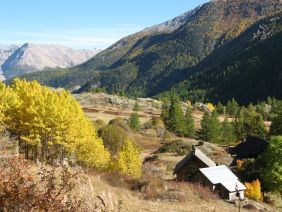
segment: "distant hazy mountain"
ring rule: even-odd
[[[17,45],[0,45],[0,81],[4,80],[6,78],[3,75],[1,67],[4,62],[11,56],[18,47]]]
[[[40,44],[27,43],[20,46],[14,45],[8,46],[0,45],[0,61],[1,71],[5,77],[5,78],[9,78],[37,71],[41,71],[46,69],[57,68],[65,68],[74,66],[82,63],[86,61],[92,57],[100,51],[96,50],[79,50],[66,47],[65,46]]]

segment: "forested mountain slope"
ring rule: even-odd
[[[168,76],[177,70],[195,66],[214,50],[223,45],[240,34],[254,22],[262,17],[275,11],[281,6],[279,1],[269,0],[265,1],[257,0],[253,1],[240,0],[236,1],[212,1],[203,5],[195,10],[190,18],[182,27],[171,33],[163,33],[151,36],[146,36],[138,40],[130,50],[122,57],[110,66],[111,71],[102,75],[100,78],[96,78],[89,82],[82,90],[87,90],[93,87],[98,86],[104,87],[111,91],[125,90],[128,94],[138,96],[151,96],[156,88],[160,88],[159,83],[163,77]]]
[[[58,75],[54,73],[50,74],[46,73],[27,76],[30,79],[36,79],[50,86],[71,88],[74,84],[71,79],[76,77],[76,85],[83,85],[79,92],[88,91],[97,87],[102,87],[111,92],[125,91],[128,95],[135,96],[153,96],[165,90],[194,73],[194,68],[201,63],[201,68],[207,68],[203,66],[203,60],[217,49],[223,47],[243,32],[255,22],[267,16],[275,13],[281,10],[281,5],[280,0],[228,0],[226,1],[220,0],[209,2],[184,15],[165,24],[156,26],[127,37],[118,42],[109,48],[98,54],[90,60],[83,64]],[[192,96],[183,93],[188,91],[182,91],[183,95],[190,98]],[[202,96],[201,91],[200,94],[196,94],[194,99]],[[184,85],[180,89],[187,89]],[[217,98],[216,94],[213,98]]]
[[[225,102],[233,97],[237,99],[240,103],[245,104],[256,101],[266,99],[267,96],[274,96],[282,99],[282,63],[281,59],[282,51],[282,12],[257,22],[237,38],[216,50],[198,65],[188,70],[184,69],[174,73],[167,77],[163,77],[163,81],[160,84],[159,90],[152,91],[152,95],[157,94],[164,88],[166,89],[172,86],[183,99],[190,99],[194,101],[199,100],[221,101]],[[181,81],[184,76],[185,80],[175,85],[170,81]]]

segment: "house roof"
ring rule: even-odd
[[[261,154],[264,151],[268,144],[268,141],[260,137],[254,136],[248,136],[239,144],[235,147],[229,150],[230,154],[236,155],[239,158],[254,158]]]
[[[194,157],[196,157],[209,167],[216,166],[215,162],[213,161],[202,152],[199,149],[195,148],[196,149],[189,154],[182,160],[177,164],[174,170],[173,174],[177,173],[180,169],[181,169]]]
[[[220,184],[224,186],[227,190],[231,192],[236,191],[236,185],[238,190],[245,190],[246,188],[243,184],[239,182],[238,178],[229,168],[224,165],[222,166],[218,166],[206,168],[201,168],[200,171],[212,184],[217,185],[215,184]]]
[[[241,191],[241,190],[245,190],[247,188],[238,180],[234,181],[231,181],[219,183],[224,186],[228,191],[233,192],[237,191],[238,190]],[[236,185],[237,186],[237,190],[236,189]]]

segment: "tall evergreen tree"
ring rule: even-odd
[[[167,101],[169,100],[165,98],[161,101],[163,102],[162,105],[162,110],[161,117],[163,121],[167,128],[168,128],[169,111],[170,103],[171,102]]]
[[[208,113],[206,111],[201,121],[201,129],[199,132],[199,138],[202,140],[209,142],[215,143],[219,143],[221,139],[221,126],[217,113],[212,113],[211,115]]]
[[[233,97],[231,101],[229,100],[227,103],[226,112],[230,115],[235,115],[237,114],[239,109],[239,105],[235,99]]]
[[[267,99],[267,101],[266,101],[268,105],[272,105],[272,101],[271,97],[268,96]]]
[[[275,117],[273,119],[270,129],[270,135],[282,135],[282,102],[278,102],[274,110]]]
[[[236,117],[235,122],[235,128],[237,139],[241,140],[242,139],[247,136],[251,135],[255,135],[259,136],[264,137],[266,136],[267,132],[262,116],[256,112],[252,110],[243,109]]]
[[[128,125],[129,125],[131,129],[136,130],[138,130],[140,127],[140,122],[139,115],[135,112],[136,113],[132,113],[128,121]]]
[[[202,118],[201,123],[201,128],[199,132],[198,133],[198,138],[204,141],[208,141],[209,139],[208,131],[210,123],[210,114],[207,112],[205,112]]]
[[[179,99],[176,95],[172,95],[171,100],[168,116],[168,126],[169,130],[175,132],[177,135],[184,136],[185,128],[185,122],[182,107],[181,103]]]
[[[266,191],[270,191],[277,192],[281,195],[282,195],[282,170],[281,166],[282,162],[282,136],[274,136],[270,138],[270,142],[267,148],[263,154],[256,161],[257,166],[261,174],[262,178],[263,186]]]
[[[236,141],[236,138],[234,126],[229,121],[227,118],[225,118],[222,124],[222,130],[221,139],[221,143],[228,144],[228,143]]]
[[[216,105],[216,112],[219,114],[225,114],[225,109],[224,104],[223,106],[221,102],[217,102],[219,103]]]
[[[185,136],[189,137],[193,137],[195,134],[195,125],[194,120],[192,116],[192,111],[190,107],[187,107],[187,109],[185,115]]]

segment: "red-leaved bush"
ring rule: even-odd
[[[35,175],[31,173],[31,162],[17,157],[0,160],[0,211],[77,211],[81,205],[81,201],[72,195],[72,191],[74,187],[74,181],[77,174],[70,171],[67,166],[56,167],[48,169],[46,168],[40,168]]]

